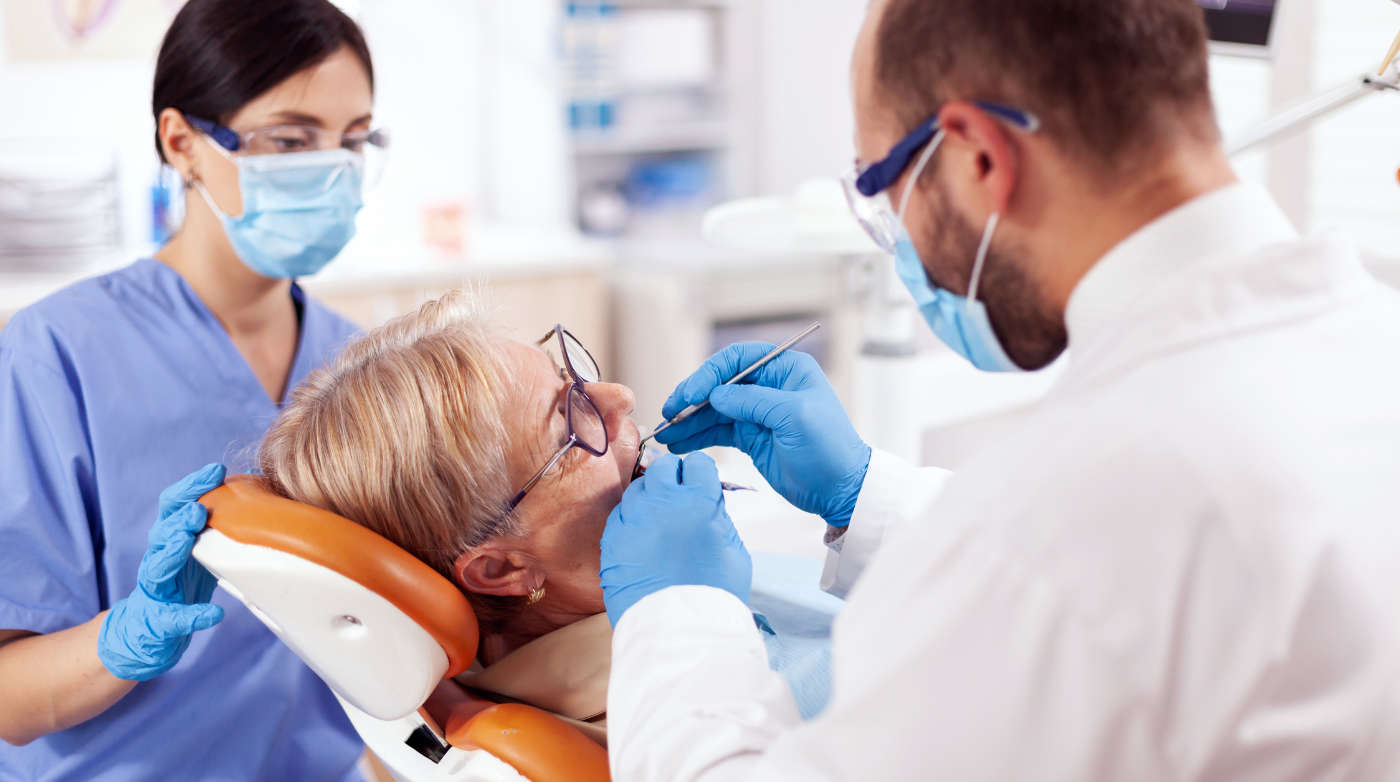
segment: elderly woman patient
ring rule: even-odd
[[[535,345],[501,337],[470,296],[454,292],[374,331],[348,346],[331,366],[312,374],[296,392],[262,443],[258,463],[271,491],[334,512],[371,529],[423,560],[462,589],[475,609],[482,633],[478,664],[458,679],[469,687],[539,706],[577,720],[599,722],[605,707],[611,636],[599,580],[600,541],[609,512],[621,501],[637,457],[639,433],[631,419],[633,395],[625,386],[601,382],[595,360],[565,329],[556,329]],[[798,596],[794,637],[782,637],[784,627],[756,613],[756,622],[770,637],[770,662],[789,679],[804,717],[820,709],[827,699],[825,627],[811,621],[814,612],[828,624],[833,611],[815,585],[815,573],[805,573],[809,593]],[[756,607],[772,613],[776,608],[759,604],[762,583],[782,582],[783,573],[765,573],[763,557],[755,562]]]

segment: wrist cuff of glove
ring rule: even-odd
[[[869,446],[865,446],[865,457],[859,467],[851,472],[838,488],[836,494],[844,498],[839,511],[832,515],[824,515],[823,518],[828,525],[835,527],[844,527],[850,524],[872,457],[872,451]]]
[[[127,609],[130,597],[117,602],[107,614],[99,631],[97,654],[104,667],[116,678],[127,681],[144,682],[163,674],[177,663],[188,643],[188,637],[181,638],[175,649],[161,662],[142,659],[131,649],[129,640],[113,624],[124,620],[119,615]]]
[[[113,652],[113,643],[111,635],[116,632],[113,628],[114,617],[125,608],[126,598],[114,604],[103,619],[97,642],[97,655],[102,664],[114,677],[127,681],[143,681],[149,677],[141,677],[129,660]]]

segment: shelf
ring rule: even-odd
[[[680,125],[633,129],[621,127],[614,130],[574,133],[572,137],[573,148],[576,155],[584,156],[640,154],[645,153],[711,150],[722,149],[728,145],[728,125],[721,122],[703,122]]]
[[[729,9],[733,4],[733,0],[610,0],[610,4],[625,9],[660,9],[683,8],[719,9]]]

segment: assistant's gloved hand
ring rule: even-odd
[[[601,543],[601,581],[609,620],[615,627],[625,611],[645,596],[674,585],[703,585],[721,588],[747,603],[752,583],[752,560],[726,511],[716,465],[706,454],[694,454],[684,459],[668,453],[656,459],[644,475],[629,486],[620,504],[610,513]]]
[[[98,656],[106,668],[117,678],[132,681],[146,681],[172,668],[188,646],[191,634],[213,626],[223,619],[224,609],[208,602],[218,581],[190,555],[198,532],[204,527],[208,512],[195,500],[224,483],[225,469],[221,464],[211,464],[167,488],[160,496],[159,518],[148,534],[148,548],[138,569],[138,586],[129,597],[117,602],[104,620],[98,638]]]
[[[733,345],[709,358],[701,368],[680,384],[662,408],[667,420],[688,406],[709,399],[711,406],[662,432],[656,439],[677,453],[685,453],[716,445],[735,447],[750,455],[768,483],[794,506],[823,517],[832,526],[848,525],[871,459],[871,449],[860,439],[835,393],[814,359],[800,352],[788,351],[735,385],[723,386],[724,382],[771,351],[774,345],[748,343]]]

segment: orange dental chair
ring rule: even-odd
[[[518,703],[495,703],[443,679],[464,672],[476,656],[478,640],[476,617],[464,595],[436,571],[381,536],[343,517],[268,493],[247,476],[239,476],[200,499],[209,511],[207,528],[199,535],[192,555],[218,578],[219,585],[240,600],[327,683],[369,748],[400,782],[606,782],[609,778],[607,752],[574,727],[546,711]]]

